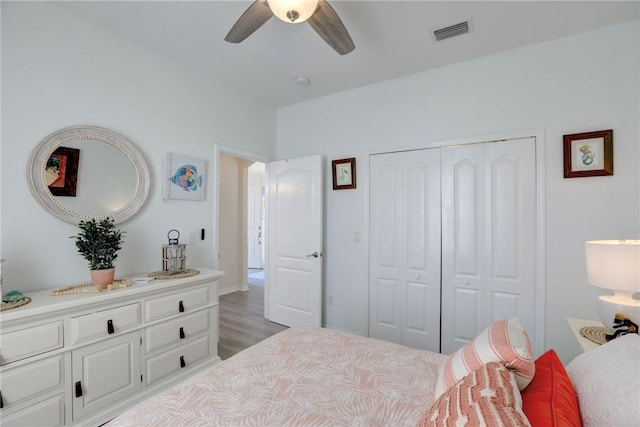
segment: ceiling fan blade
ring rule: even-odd
[[[311,26],[323,39],[327,43],[337,52],[341,55],[347,54],[355,49],[355,45],[344,25],[333,8],[324,0],[319,0],[318,7],[308,21]]]
[[[225,38],[225,41],[232,43],[240,43],[248,37],[259,28],[274,15],[265,0],[256,0],[240,17],[233,26]]]

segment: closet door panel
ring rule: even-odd
[[[404,153],[393,153],[370,156],[370,266],[369,289],[369,335],[417,348],[439,351],[440,311],[440,189],[439,150],[418,150]]]
[[[464,287],[454,288],[454,304],[455,310],[452,312],[446,312],[443,307],[442,326],[442,330],[451,330],[453,335],[453,341],[461,347],[478,335],[477,327],[475,322],[468,319],[478,319],[478,309],[480,297],[480,293],[478,289],[465,288]],[[442,353],[447,354],[455,350],[449,350],[444,348],[444,341],[443,346]]]
[[[402,339],[401,295],[400,282],[403,278],[403,270],[400,241],[403,237],[401,230],[401,214],[402,204],[400,191],[401,187],[401,154],[394,154],[370,156],[370,180],[371,184],[370,197],[370,265],[369,292],[369,335],[378,338],[397,343],[401,343]]]
[[[375,292],[377,295],[377,306],[374,313],[376,321],[379,325],[384,325],[396,329],[398,322],[398,311],[396,308],[397,281],[386,279],[379,279],[377,283],[377,288]]]
[[[478,275],[479,263],[479,257],[482,250],[481,241],[482,216],[484,194],[482,194],[483,168],[482,159],[470,159],[466,157],[460,157],[453,166],[452,174],[450,178],[453,192],[451,199],[452,219],[449,232],[453,238],[453,266],[455,274],[473,277]],[[473,155],[476,150],[472,150],[468,155]]]
[[[536,200],[535,140],[531,138],[446,148],[442,149],[442,198],[443,202],[442,221],[443,242],[442,281],[442,353],[449,353],[458,349],[494,321],[515,316],[520,317],[526,330],[535,332]],[[450,319],[447,313],[454,313]]]
[[[407,244],[406,251],[406,260],[407,268],[416,271],[427,271],[429,262],[428,257],[429,248],[428,244],[429,232],[428,226],[429,224],[428,198],[429,182],[429,167],[421,162],[414,162],[406,167],[405,171],[406,193],[406,240]],[[404,156],[405,163],[408,162],[407,156]]]
[[[485,189],[486,172],[483,143],[467,146],[452,147],[442,149],[442,287],[442,332],[441,352],[448,353],[457,350],[482,331],[489,309],[481,303],[484,291],[483,286],[485,270],[484,255],[488,249],[486,243],[486,205],[487,195]]]
[[[521,302],[521,298],[519,294],[514,294],[494,291],[492,294],[492,299],[491,303],[492,309],[492,321],[519,316],[523,309]]]
[[[493,244],[492,263],[492,273],[495,278],[515,279],[519,273],[519,254],[516,247],[517,223],[518,219],[517,204],[518,192],[516,163],[511,156],[505,156],[494,161],[491,166],[492,216],[491,230],[493,231],[492,240]]]
[[[440,286],[438,282],[432,283],[422,283],[408,280],[407,285],[405,307],[405,329],[403,335],[402,344],[410,347],[424,349],[439,352],[440,322]]]
[[[491,235],[488,241],[490,245],[490,257],[487,261],[488,268],[486,281],[491,300],[492,313],[490,321],[516,316],[520,318],[533,343],[536,338],[535,310],[536,264],[536,202],[535,141],[531,138],[486,144],[486,158],[491,172],[489,197],[492,202],[489,210]]]
[[[427,149],[403,153],[402,166],[404,173],[404,193],[406,245],[405,291],[403,344],[416,348],[434,351],[439,351],[440,343],[440,197],[440,158],[439,149]]]

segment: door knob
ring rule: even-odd
[[[316,251],[316,252],[309,254],[306,255],[306,257],[310,257],[317,258],[321,255]]]

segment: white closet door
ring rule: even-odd
[[[426,350],[439,351],[440,329],[440,182],[439,151],[433,149],[370,156],[370,227],[369,332],[370,336]]]
[[[442,349],[442,353],[449,353],[460,348],[495,320],[519,316],[535,347],[536,235],[536,197],[535,138],[524,139],[442,148]]]

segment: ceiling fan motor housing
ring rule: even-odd
[[[287,16],[291,22],[295,22],[299,17],[300,16],[298,12],[294,10],[291,10],[287,12]]]

